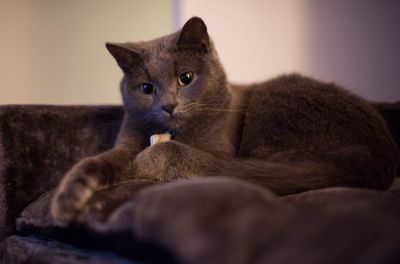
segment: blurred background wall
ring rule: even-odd
[[[205,19],[231,80],[237,82],[249,82],[273,77],[280,74],[294,71],[330,82],[333,81],[370,100],[400,101],[400,1],[394,0],[248,0],[235,1],[225,0],[181,0],[182,22],[193,15],[199,15]]]
[[[131,41],[146,40],[175,31],[189,18],[194,15],[201,16],[206,22],[227,71],[229,79],[235,82],[243,83],[263,80],[284,73],[295,71],[327,81],[335,81],[352,91],[369,99],[391,101],[400,100],[400,35],[397,30],[400,23],[400,1],[390,0],[371,1],[367,0],[236,0],[151,0],[68,0],[0,0],[0,104],[40,103],[53,104],[119,104],[120,100],[118,88],[121,73],[116,64],[103,46],[106,41]]]
[[[135,41],[150,39],[169,33],[173,28],[173,5],[172,0],[29,0],[0,0],[0,104],[29,103],[64,104],[116,104],[121,102],[118,89],[121,73],[114,60],[109,54],[104,45],[108,41],[116,42]]]

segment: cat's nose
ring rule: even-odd
[[[178,104],[165,104],[167,105],[163,105],[161,108],[165,111],[170,114],[172,114],[174,110],[177,105]]]

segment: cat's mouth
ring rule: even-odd
[[[183,115],[182,115],[178,113],[173,113],[171,114],[165,114],[163,118],[163,122],[165,126],[169,129],[173,130],[179,128],[181,125],[183,121]]]
[[[174,128],[179,126],[179,125],[182,121],[182,116],[180,116],[176,114],[171,114],[173,115],[170,115],[168,122],[170,125],[170,126]]]
[[[165,111],[163,111],[162,115],[159,115],[159,121],[162,126],[168,130],[170,129],[173,130],[178,129],[184,126],[189,116],[188,117],[188,112],[184,111],[177,111],[177,109],[176,108],[173,112],[169,113]]]

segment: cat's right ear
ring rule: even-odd
[[[122,43],[106,43],[106,47],[111,54],[115,59],[120,67],[125,73],[129,73],[136,64],[142,60],[142,57],[139,51],[134,50],[133,48],[126,44]]]
[[[180,32],[179,38],[176,44],[181,47],[188,47],[194,50],[203,51],[207,52],[210,47],[210,41],[206,26],[204,22],[201,18],[197,17],[193,17],[187,21],[182,28]]]

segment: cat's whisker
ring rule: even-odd
[[[199,106],[214,107],[220,107],[218,108],[226,107],[224,106],[219,103],[214,104],[210,104],[196,103],[195,106]]]
[[[215,109],[209,108],[201,109],[197,108],[197,109],[194,110],[197,111],[207,111],[222,112],[231,112],[244,113],[244,112],[240,110],[224,109]]]
[[[193,103],[193,110],[198,111],[209,111],[228,112],[233,112],[244,113],[244,111],[243,109],[225,108],[221,108],[223,107],[219,104],[207,104],[197,103]]]
[[[206,110],[215,111],[222,111],[237,112],[244,112],[243,110],[235,109],[230,109],[214,108],[197,108],[193,110],[198,111],[198,110],[203,111],[208,111]]]

